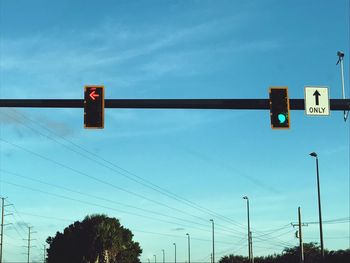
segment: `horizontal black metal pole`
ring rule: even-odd
[[[269,99],[105,99],[105,108],[117,108],[152,109],[230,109],[253,110],[265,110],[269,109]],[[84,108],[84,99],[0,99],[0,107],[33,108]],[[330,109],[337,111],[350,110],[350,99],[330,99]],[[290,99],[290,110],[304,110],[304,99]]]

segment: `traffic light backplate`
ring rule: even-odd
[[[91,85],[89,86],[85,86],[84,91],[84,128],[97,129],[103,129],[104,127],[104,86],[97,86]]]
[[[290,109],[288,93],[288,87],[270,87],[269,92],[270,115],[271,121],[271,125],[272,129],[289,129],[290,127],[290,112],[289,114]]]

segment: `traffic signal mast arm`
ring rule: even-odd
[[[105,108],[123,108],[146,109],[225,109],[248,110],[270,110],[269,99],[105,99]],[[84,108],[84,99],[0,99],[0,107],[32,108]],[[342,111],[350,110],[350,99],[330,99],[330,109],[334,111]],[[289,99],[290,110],[305,110],[304,99]]]

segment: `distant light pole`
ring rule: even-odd
[[[215,247],[214,243],[215,245],[214,240],[214,220],[212,219],[209,220],[212,222],[212,262],[215,263]]]
[[[175,258],[174,262],[176,263],[176,243],[173,243],[175,250]]]
[[[163,263],[165,263],[165,253],[164,249],[162,249],[163,259]]]
[[[318,201],[319,219],[320,236],[321,254],[322,262],[324,262],[324,249],[323,238],[322,221],[321,207],[320,190],[319,174],[318,161],[318,157],[316,153],[314,152],[313,152],[309,155],[316,158],[316,169],[317,183],[318,197]]]
[[[150,263],[150,259],[148,257],[147,261],[148,259],[148,263]]]
[[[249,198],[246,196],[244,196],[243,199],[247,200],[247,211],[248,227],[248,254],[249,262],[251,263],[253,262],[252,257],[252,243],[250,227],[250,220],[249,203]]]
[[[186,233],[186,234],[188,238],[188,263],[190,263],[190,237],[189,233]]]
[[[154,257],[155,262],[154,260],[155,263],[157,262],[156,259],[156,255],[153,255]]]

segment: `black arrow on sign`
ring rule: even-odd
[[[317,91],[319,90],[316,90],[313,95],[314,97],[315,95],[315,99],[316,105],[319,105],[319,96],[321,96],[321,94]]]

